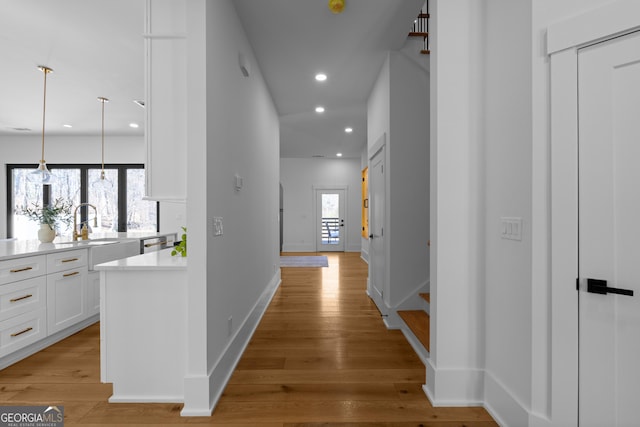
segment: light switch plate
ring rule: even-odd
[[[500,228],[501,238],[504,239],[520,241],[522,240],[522,218],[518,217],[501,217],[500,220],[501,221]]]

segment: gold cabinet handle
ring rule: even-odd
[[[73,259],[69,259],[61,260],[62,263],[64,263],[77,261],[80,259],[78,258],[71,258]]]
[[[10,303],[18,302],[19,301],[33,297],[32,293],[21,297],[10,299]]]
[[[9,336],[14,337],[16,337],[25,333],[29,332],[30,331],[34,329],[31,327],[29,327],[19,332],[14,333]]]
[[[167,242],[162,241],[161,242],[151,243],[146,244],[143,246],[147,247],[151,247],[153,246],[165,244]]]
[[[68,277],[78,275],[79,273],[80,272],[76,271],[74,272],[63,274],[63,277]]]
[[[10,270],[10,273],[15,273],[22,272],[26,271],[31,270],[34,268],[32,267],[26,267],[24,268],[18,269],[14,269]]]

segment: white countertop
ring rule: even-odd
[[[34,255],[40,255],[60,251],[85,248],[89,245],[104,244],[110,243],[104,241],[100,242],[99,239],[137,240],[171,235],[175,234],[173,233],[144,232],[140,231],[131,231],[129,232],[121,232],[91,233],[89,241],[72,242],[72,236],[59,236],[51,243],[41,243],[38,239],[22,240],[0,240],[0,260],[17,258]]]
[[[187,257],[177,256],[171,256],[171,249],[166,249],[121,259],[96,265],[93,269],[103,271],[112,271],[116,270],[120,271],[131,270],[186,270],[187,266]]]
[[[73,244],[63,243],[42,243],[36,239],[31,240],[16,240],[0,241],[0,260],[24,257],[34,255],[40,255],[65,250],[69,250],[88,247]]]

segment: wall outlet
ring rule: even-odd
[[[222,236],[223,234],[223,230],[222,217],[214,217],[213,220],[213,235],[216,236]]]
[[[229,316],[228,319],[228,337],[230,337],[232,333],[233,329],[233,321],[232,316]]]

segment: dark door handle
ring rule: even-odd
[[[369,236],[370,239],[373,239],[374,237],[373,233],[372,235],[371,233]]]
[[[590,277],[587,281],[587,292],[607,295],[606,294],[610,293],[629,296],[634,296],[634,291],[629,289],[624,289],[609,287],[607,285],[607,280],[591,279]]]

